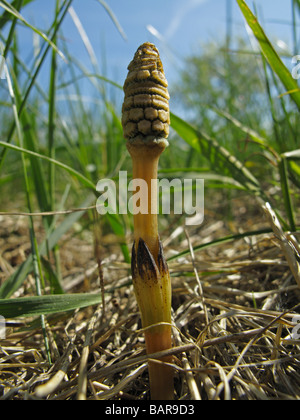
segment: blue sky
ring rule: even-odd
[[[231,29],[233,37],[240,35],[246,36],[245,25],[240,11],[235,0],[106,0],[107,4],[114,13],[126,35],[126,40],[123,39],[110,17],[98,0],[74,0],[73,7],[81,22],[91,43],[98,61],[99,67],[109,77],[122,85],[127,73],[126,69],[138,46],[145,41],[150,41],[156,44],[160,51],[169,83],[178,79],[178,72],[188,54],[200,52],[203,44],[212,41],[220,41],[226,37],[226,11],[230,4],[232,22]],[[291,6],[292,0],[255,0],[255,4],[266,31],[272,40],[279,40],[287,44],[292,52],[293,48],[291,22]],[[55,0],[37,0],[23,10],[24,16],[32,23],[41,28],[47,28],[52,21],[55,4]],[[63,25],[63,33],[68,45],[68,50],[89,68],[90,61],[80,36],[69,14]],[[24,28],[21,40],[22,52],[30,57],[32,49],[32,34],[30,30]],[[247,2],[252,6],[253,0]]]

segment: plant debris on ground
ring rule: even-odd
[[[210,212],[202,226],[191,229],[177,228],[168,236],[163,236],[172,279],[173,297],[173,367],[175,371],[176,400],[201,399],[205,400],[228,399],[300,399],[300,341],[292,333],[295,329],[295,314],[299,313],[300,292],[276,238],[272,233],[259,235],[203,248],[197,252],[192,251],[194,245],[204,244],[228,235],[229,231],[247,231],[247,221],[244,214],[229,226],[217,217],[217,213]],[[29,318],[7,320],[6,339],[0,341],[0,399],[47,399],[51,400],[88,399],[149,400],[149,388],[146,353],[137,305],[132,288],[129,265],[123,261],[118,247],[112,243],[102,249],[102,272],[105,290],[105,309],[101,305],[66,313],[48,316],[46,326],[51,355],[52,365],[48,363],[43,336],[38,320]],[[61,247],[64,287],[71,293],[92,292],[101,293],[98,267],[93,254],[93,241],[91,237],[73,236],[64,241]],[[11,271],[26,258],[30,245],[25,218],[2,217],[0,229],[1,249],[0,272],[2,283]],[[258,214],[254,221],[251,217],[251,228],[264,229],[268,221]],[[29,295],[34,288],[32,279],[29,275],[24,287],[16,294]],[[190,250],[178,259],[174,258],[178,251]]]

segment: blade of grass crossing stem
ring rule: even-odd
[[[43,276],[41,268],[41,264],[39,254],[35,232],[33,218],[31,215],[29,218],[29,225],[31,244],[32,253],[33,269],[35,278],[36,292],[38,296],[41,296],[41,281],[43,281]],[[13,89],[9,73],[7,70],[7,78],[12,105],[13,112],[15,120],[17,130],[17,134],[20,144],[23,148],[23,135],[18,114],[17,103],[16,97]],[[27,204],[28,209],[31,214],[32,212],[32,208],[30,192],[29,180],[27,171],[27,167],[25,155],[21,154],[22,163],[24,180]],[[46,332],[45,321],[45,317],[41,313],[40,318],[42,331],[43,333],[45,346],[49,364],[51,364],[51,360],[49,344],[48,339]]]
[[[266,35],[263,29],[259,23],[256,16],[252,12],[248,6],[245,0],[236,0],[245,18],[247,23],[251,29],[255,36],[265,57],[273,71],[275,72],[283,84],[286,90],[290,92],[290,96],[297,106],[300,112],[300,94],[299,87],[296,81],[289,70],[284,64]]]

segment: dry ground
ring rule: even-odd
[[[208,214],[202,226],[185,232],[183,227],[161,232],[167,258],[184,249],[191,249],[187,255],[169,262],[173,287],[174,359],[176,399],[186,400],[193,399],[300,399],[300,342],[290,336],[294,328],[293,319],[298,309],[300,293],[278,239],[270,233],[204,248],[193,255],[193,246],[226,236],[231,232],[238,233],[269,226],[262,213],[249,217],[243,207],[239,206],[238,214],[234,215],[235,222],[225,223],[219,220],[220,212]],[[137,306],[131,283],[129,266],[123,262],[119,250],[108,236],[102,240],[102,267],[105,285],[105,312],[101,306],[47,317],[47,331],[50,342],[52,365],[48,365],[42,334],[37,320],[31,319],[11,320],[8,324],[6,340],[0,341],[0,399],[47,399],[51,400],[82,399],[149,399],[147,362]],[[93,239],[91,234],[63,238],[60,250],[65,291],[71,293],[100,290],[98,268],[93,253]],[[30,250],[26,218],[4,216],[0,221],[0,282],[4,281],[26,257]],[[34,284],[30,276],[16,296],[24,296],[34,293]]]

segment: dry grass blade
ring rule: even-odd
[[[53,393],[59,386],[64,379],[67,373],[68,369],[69,366],[71,362],[70,355],[73,350],[73,346],[71,345],[70,345],[66,353],[62,366],[55,374],[51,379],[44,384],[37,387],[36,392],[37,397],[41,397],[39,398],[45,397]]]
[[[103,313],[103,303],[95,312],[89,323],[84,344],[83,346],[80,364],[79,371],[78,389],[77,396],[77,400],[85,400],[87,391],[87,370],[88,358],[90,353],[90,349],[93,332],[97,321]]]
[[[194,376],[187,356],[185,352],[182,352],[182,362],[183,368],[185,372],[187,384],[189,388],[191,395],[191,399],[194,400],[201,400],[201,396]],[[174,339],[176,343],[178,346],[183,345],[182,339],[180,334],[178,330],[175,327],[173,330]]]
[[[300,256],[297,250],[291,241],[287,239],[287,238],[283,231],[279,221],[275,213],[271,207],[269,203],[266,203],[264,209],[267,215],[269,222],[271,225],[273,230],[276,237],[279,241],[280,246],[285,256],[290,268],[299,287],[300,287]]]
[[[122,394],[123,390],[133,381],[137,378],[144,372],[147,367],[147,363],[145,363],[140,366],[126,375],[126,377],[122,380],[114,387],[97,395],[98,399],[104,399],[106,400]]]

